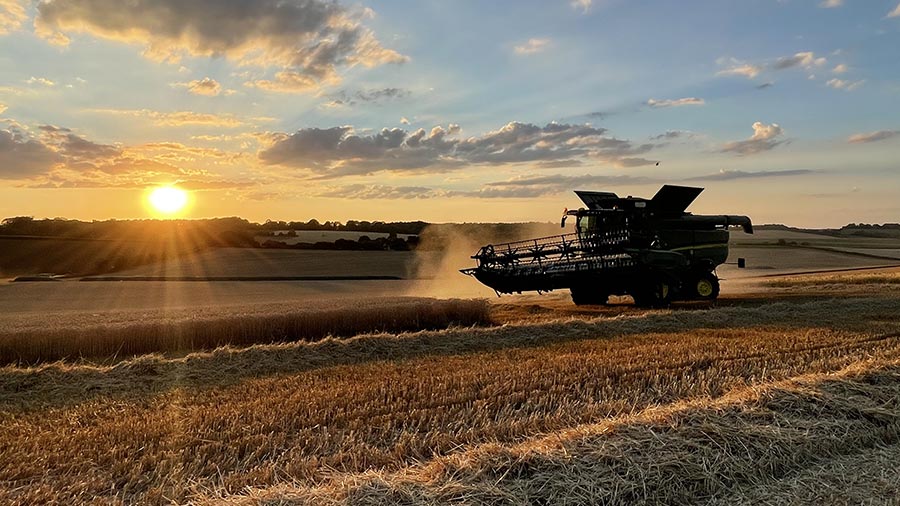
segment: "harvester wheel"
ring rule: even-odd
[[[697,298],[703,300],[715,300],[718,296],[720,292],[720,286],[719,281],[713,273],[707,272],[699,275],[693,282],[693,295]]]
[[[572,287],[570,290],[572,299],[575,305],[605,305],[608,301],[608,294],[598,290],[588,287]]]
[[[642,287],[632,294],[636,306],[643,307],[661,308],[670,306],[671,300],[671,286],[665,281],[654,281]]]

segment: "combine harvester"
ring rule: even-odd
[[[753,233],[751,219],[745,216],[718,215],[711,217],[684,212],[704,188],[664,185],[651,200],[633,197],[620,198],[615,193],[579,191],[575,192],[588,208],[564,212],[561,227],[570,215],[575,217],[575,233],[510,243],[483,246],[472,258],[477,261],[477,267],[461,270],[463,274],[471,275],[500,294],[569,289],[575,305],[606,304],[610,295],[631,295],[638,306],[662,308],[674,300],[715,300],[719,294],[719,280],[714,270],[728,258],[729,226],[741,226],[746,233]],[[744,267],[744,259],[738,259],[738,267]]]

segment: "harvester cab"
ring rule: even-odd
[[[472,258],[477,262],[476,267],[462,270],[499,293],[569,289],[575,304],[605,304],[610,295],[630,295],[640,306],[663,306],[674,300],[714,300],[719,295],[719,281],[715,271],[728,257],[729,226],[741,226],[746,233],[753,233],[751,220],[745,216],[723,215],[694,215],[685,211],[704,189],[665,184],[652,199],[621,197],[612,192],[575,191],[586,207],[564,212],[562,227],[570,216],[575,218],[575,233],[482,247]]]

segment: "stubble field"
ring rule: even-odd
[[[574,307],[563,293],[482,300],[400,297],[410,289],[425,292],[441,279],[417,281],[370,296],[346,294],[312,303],[309,291],[277,306],[271,299],[233,321],[259,321],[229,335],[270,335],[214,349],[215,340],[192,352],[190,346],[163,347],[148,355],[77,357],[41,356],[44,345],[36,346],[33,360],[0,368],[0,503],[21,504],[602,504],[889,503],[900,495],[900,474],[894,466],[900,445],[900,270],[878,270],[725,281],[718,304],[683,303],[661,310],[637,310],[622,297],[606,307]],[[194,326],[210,336],[229,333],[211,323],[237,307],[199,309],[188,298],[159,315],[140,305],[92,316],[85,301],[74,301],[53,318],[71,317],[71,327],[91,340],[89,329],[100,320],[123,327],[139,343],[160,332],[155,321],[165,314],[181,328],[192,311],[202,315]],[[26,329],[31,337],[18,344],[41,343],[37,301],[28,311],[5,317],[5,347]],[[266,314],[325,321],[347,326],[345,335],[329,329],[278,335]],[[434,330],[409,330],[402,314],[434,317]],[[147,318],[144,337],[135,334],[139,314]],[[397,308],[399,327],[386,326]]]

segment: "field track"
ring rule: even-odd
[[[258,345],[177,356],[152,355],[105,364],[52,363],[33,367],[0,368],[0,503],[104,501],[153,503],[416,504],[629,503],[702,502],[739,503],[773,494],[784,502],[816,503],[900,493],[897,473],[883,467],[897,451],[900,400],[900,276],[875,272],[831,277],[798,276],[766,291],[730,295],[716,307],[686,303],[671,310],[637,310],[628,305],[576,308],[564,296],[503,298],[493,303],[494,326],[325,339],[317,342]],[[837,471],[852,462],[873,487],[867,488]],[[847,282],[840,276],[878,276],[876,284]],[[802,485],[813,480],[833,485],[811,491]]]

